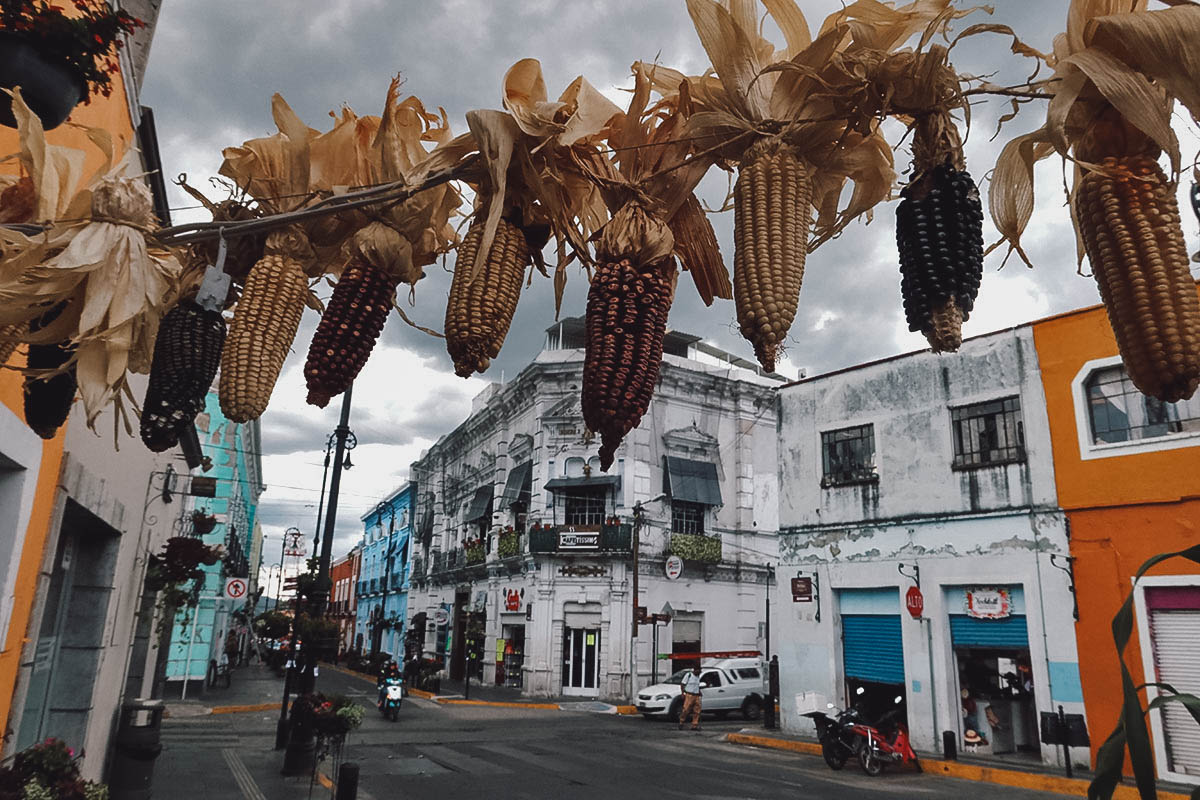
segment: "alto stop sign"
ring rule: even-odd
[[[921,590],[916,586],[911,586],[906,593],[906,607],[911,616],[915,619],[920,618],[923,612],[924,604],[924,600]]]

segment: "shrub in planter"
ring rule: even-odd
[[[78,103],[97,93],[107,97],[112,93],[112,75],[120,70],[117,52],[123,45],[121,37],[143,27],[144,23],[122,10],[114,10],[106,0],[73,0],[74,11],[69,15],[48,0],[5,0],[0,6],[0,87],[22,86],[22,97],[48,130],[62,123]],[[6,95],[0,101],[0,123],[12,127],[16,124]]]
[[[512,531],[507,531],[499,537],[498,552],[499,558],[506,558],[519,555],[521,551],[520,546],[520,535]]]
[[[108,790],[105,785],[81,778],[75,754],[64,742],[53,738],[49,738],[44,741],[16,754],[10,766],[0,768],[0,800],[108,800]]]
[[[466,564],[482,563],[486,557],[485,545],[483,539],[472,539],[464,542],[463,548]]]
[[[672,533],[670,541],[670,553],[678,556],[686,561],[693,561],[705,563],[719,563],[721,559],[721,540],[717,537],[712,537],[701,535]]]
[[[285,635],[290,631],[291,623],[291,617],[279,611],[268,611],[256,616],[254,623],[254,628],[257,635],[262,638],[269,639],[277,639]]]
[[[215,527],[217,520],[215,516],[208,514],[201,510],[197,510],[192,513],[192,519],[195,532],[202,536],[211,533]]]

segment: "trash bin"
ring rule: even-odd
[[[109,778],[110,800],[150,800],[152,793],[152,783],[154,763],[162,748],[160,743],[161,725],[164,708],[161,700],[136,699],[123,705],[115,742],[115,751]]]

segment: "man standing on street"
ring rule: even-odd
[[[700,666],[693,667],[693,671],[685,676],[681,685],[684,701],[679,720],[679,729],[682,729],[685,721],[690,714],[692,718],[691,729],[700,731],[701,696],[700,675]]]

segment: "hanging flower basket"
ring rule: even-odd
[[[53,129],[65,121],[71,112],[86,95],[86,87],[79,75],[65,64],[46,58],[27,37],[9,32],[0,32],[0,86],[7,89],[19,86],[24,100],[41,121],[45,130]],[[10,98],[5,94],[0,100],[0,124],[16,128],[16,121],[11,108]]]
[[[115,10],[104,0],[74,0],[74,10],[71,14],[45,0],[6,0],[0,8],[0,87],[10,89],[20,85],[24,100],[48,130],[60,125],[80,102],[85,102],[93,92],[108,97],[112,91],[112,75],[120,71],[117,51],[124,45],[121,37],[143,27],[143,23],[122,10]],[[8,95],[0,93],[0,124],[16,127]]]
[[[199,535],[206,535],[212,532],[217,522],[216,517],[205,513],[201,511],[194,511],[192,517],[195,532]]]

